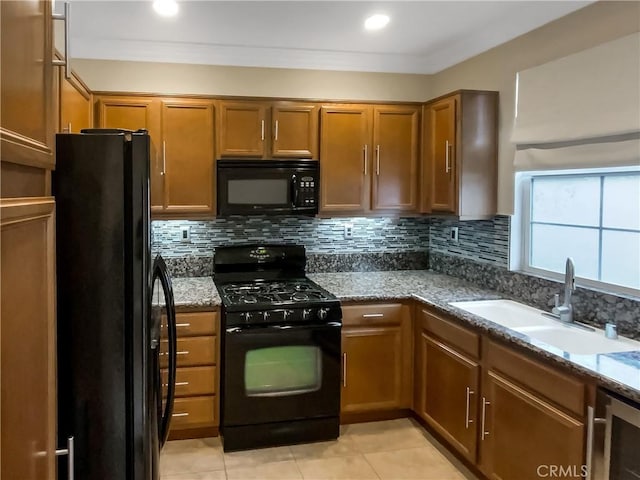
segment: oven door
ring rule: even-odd
[[[226,329],[224,340],[223,411],[222,420],[223,426],[234,426],[323,417],[338,416],[340,407],[341,355],[341,326],[338,322],[319,325],[264,326],[231,327]]]
[[[263,160],[258,162],[243,160],[217,160],[217,207],[219,216],[255,214],[286,214],[290,213],[309,214],[317,214],[317,197],[316,193],[317,175],[317,161],[306,161],[306,163]]]

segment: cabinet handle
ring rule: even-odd
[[[274,136],[276,141],[278,140],[279,122],[277,119],[275,122],[275,131]]]
[[[55,454],[57,456],[67,455],[67,460],[68,480],[74,480],[74,437],[70,436],[67,440],[67,448],[63,449],[56,449]]]
[[[189,385],[189,382],[177,382],[173,385],[178,386],[185,386]],[[161,386],[165,387],[168,387],[168,384],[164,384]]]
[[[176,327],[189,327],[190,325],[190,323],[178,323],[177,322]]]
[[[376,148],[376,155],[377,159],[376,168],[376,175],[380,176],[380,145],[377,145]]]
[[[265,137],[265,122],[263,119],[261,122],[261,140],[264,141]]]
[[[586,480],[593,480],[593,457],[594,443],[595,429],[596,425],[606,424],[606,418],[595,417],[595,409],[591,406],[587,406],[587,433],[586,456]]]
[[[187,355],[191,352],[187,351],[178,351],[177,350],[176,355]],[[169,354],[166,352],[160,352],[159,354],[160,356],[167,355]]]
[[[163,151],[162,155],[163,165],[161,173],[161,175],[165,175],[166,173],[166,141],[163,141]]]
[[[343,388],[347,388],[347,353],[345,352],[344,351],[342,355],[343,359]]]
[[[449,173],[450,171],[450,145],[448,139],[445,144],[445,173]]]
[[[470,396],[474,394],[475,392],[468,387],[466,387],[466,402],[465,423],[465,429],[468,429],[470,424],[474,422],[473,421],[470,417]]]
[[[54,14],[51,16],[53,20],[60,20],[64,22],[64,36],[65,56],[64,60],[53,59],[53,66],[64,66],[64,75],[66,79],[71,79],[70,40],[70,30],[69,26],[70,14],[70,2],[64,2],[64,14]]]
[[[491,404],[489,401],[488,402],[484,396],[482,399],[482,407],[481,436],[481,440],[482,440],[486,439],[484,438],[489,435],[489,432],[485,430],[486,418],[486,406]]]
[[[364,314],[363,313],[362,318],[379,318],[384,317],[384,314],[382,313],[372,313],[368,314]]]
[[[364,152],[363,156],[364,168],[364,174],[366,177],[367,173],[367,169],[368,151],[368,146],[366,143],[363,148],[363,152]]]
[[[187,412],[183,413],[176,413],[172,414],[172,417],[185,417],[189,416],[189,413],[185,413]]]

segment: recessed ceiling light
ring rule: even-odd
[[[154,0],[153,5],[154,10],[160,15],[167,17],[175,16],[179,9],[177,2],[174,0]]]
[[[388,24],[390,20],[389,16],[382,14],[376,14],[367,18],[364,25],[366,30],[376,30],[384,28]]]

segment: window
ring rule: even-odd
[[[613,287],[613,290],[626,291],[636,294],[640,291],[640,170],[636,169],[598,170],[575,172],[540,172],[520,174],[522,225],[520,242],[522,242],[521,269],[529,273],[561,277],[564,273],[566,257],[573,257],[576,268],[576,276],[584,279],[582,283],[591,286]]]

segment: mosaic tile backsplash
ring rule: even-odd
[[[173,220],[152,222],[152,250],[166,257],[180,257],[184,256],[205,257],[212,257],[216,246],[239,244],[250,242],[293,243],[305,245],[307,253],[329,254],[334,253],[346,254],[381,253],[416,251],[427,251],[429,242],[429,222],[427,218],[322,218],[286,216],[278,217],[255,216],[249,217],[238,216],[204,221],[183,221]],[[190,227],[191,243],[180,242],[182,227]],[[344,239],[344,226],[352,223],[352,238]]]
[[[459,221],[451,219],[430,218],[430,230],[429,251],[445,254],[450,256],[464,258],[501,267],[508,268],[509,256],[509,216],[497,216],[490,220],[470,221]],[[458,227],[458,242],[451,241],[450,235],[452,227]]]

